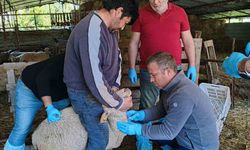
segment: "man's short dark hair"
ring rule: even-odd
[[[154,62],[158,64],[158,65],[162,71],[166,69],[173,69],[176,73],[177,71],[177,66],[175,60],[172,55],[169,54],[165,52],[159,52],[151,56],[147,59],[146,64],[149,65],[149,64]]]
[[[138,15],[138,10],[139,0],[103,0],[103,6],[106,10],[110,11],[112,9],[116,9],[120,7],[124,8],[123,9],[123,13],[121,17],[121,18],[126,17],[131,17],[131,20],[129,24],[133,24],[133,22],[137,19]]]

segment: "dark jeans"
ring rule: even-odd
[[[179,145],[178,144],[176,140],[177,139],[172,139],[174,140],[151,140],[152,142],[159,146],[164,150],[190,150],[186,148]],[[153,123],[153,125],[161,124],[162,122],[160,121],[158,122]]]
[[[101,104],[97,102],[96,101],[95,97],[87,90],[86,91],[82,90],[76,90],[68,88],[68,92],[71,103],[74,110],[79,116],[81,123],[84,127],[88,134],[88,139],[86,149],[89,150],[105,150],[106,147],[108,143],[109,133],[108,124],[106,123],[100,123],[100,117],[101,115],[104,111]]]
[[[160,91],[159,93],[159,88],[158,88],[151,82],[150,81],[150,76],[147,70],[145,69],[141,69],[140,74],[140,90],[141,94],[140,101],[140,109],[144,109],[149,108],[155,105],[156,104]]]
[[[178,144],[176,140],[175,139],[173,140],[153,140],[151,141],[155,143],[160,146],[162,146],[160,147],[164,150],[190,150],[186,148],[179,145]]]

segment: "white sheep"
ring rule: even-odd
[[[87,138],[87,133],[84,128],[80,122],[78,115],[73,111],[72,106],[61,111],[62,113],[62,117],[60,121],[54,123],[48,124],[47,120],[44,120],[34,132],[32,135],[32,143],[35,149],[42,150],[83,150],[86,148]],[[100,120],[100,122],[108,121],[109,131],[109,142],[106,149],[110,149],[119,147],[125,135],[119,131],[116,127],[116,121],[127,121],[126,113],[112,108],[103,107],[105,111]],[[126,95],[131,95],[131,91],[128,89],[123,89],[118,91],[117,90],[117,94],[123,97],[128,96]]]
[[[49,58],[49,54],[45,52],[21,52],[13,51],[15,52],[11,52],[9,58],[12,62],[37,62],[48,59]]]

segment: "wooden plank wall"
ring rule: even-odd
[[[11,63],[5,63],[0,65],[0,92],[2,91],[6,91],[6,87],[9,81],[10,84],[10,78],[7,78],[8,72],[10,70],[15,71],[12,73],[16,76],[13,76],[14,80],[16,81],[20,75],[22,71],[26,66],[31,64],[35,62],[28,62],[30,63],[22,62],[13,62]]]
[[[6,31],[5,36],[4,33],[0,32],[0,51],[5,51],[13,49],[18,49],[26,51],[32,51],[40,49],[38,48],[43,48],[55,45],[57,42],[64,41],[63,44],[68,39],[70,32],[69,30],[65,30],[61,29],[63,30],[56,30],[36,31],[19,31],[18,34],[18,40],[16,35],[15,32],[7,32]],[[6,40],[4,42],[4,36]],[[17,42],[19,40],[19,43]]]
[[[226,24],[225,27],[225,35],[231,38],[231,39],[235,38],[236,39],[235,46],[235,50],[237,51],[241,51],[243,52],[248,41],[250,41],[250,23],[244,22],[246,23],[234,23]],[[231,50],[232,44],[232,40],[228,42],[230,43],[224,43],[224,41],[221,43],[219,44],[229,45],[229,50]]]

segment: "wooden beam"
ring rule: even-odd
[[[238,18],[246,17],[250,17],[250,13],[249,15],[243,15],[237,16],[233,16],[219,17],[213,17],[207,16],[203,16],[204,18],[202,19],[225,19]]]
[[[242,13],[248,15],[250,15],[250,13],[248,13],[243,10],[236,10],[237,12]]]
[[[1,1],[0,0],[0,5],[1,17],[2,25],[3,33],[3,37],[4,49],[7,49],[7,45],[6,42],[7,40],[5,28],[5,24],[3,14],[3,9]]]
[[[12,10],[17,10],[21,8],[24,8],[22,9],[26,8],[38,6],[43,5],[55,3],[56,2],[51,2],[51,0],[43,0],[42,3],[40,3],[36,0],[30,1],[23,1],[25,0],[21,1],[12,2],[10,6],[9,4],[9,8],[11,5]]]
[[[198,9],[204,7],[209,7],[207,8],[216,7],[222,7],[228,4],[229,3],[239,3],[243,1],[241,0],[224,0],[226,1],[222,1],[210,3],[206,3],[202,5],[198,5],[193,7],[185,8],[188,9]],[[195,0],[190,0],[193,1]]]
[[[5,0],[9,6],[10,11],[14,9],[9,0]]]
[[[214,13],[230,11],[235,10],[249,9],[250,7],[250,3],[240,0],[229,0],[225,1],[219,2],[207,4],[187,8],[184,9],[186,10],[188,14],[199,15],[204,15]],[[224,7],[228,5],[233,6],[231,7]],[[212,8],[214,9],[211,9]]]
[[[14,22],[15,26],[14,25],[15,29],[14,32],[15,30],[16,42],[16,46],[19,50],[20,49],[20,45],[19,32],[18,22],[17,11],[15,11],[15,24]]]

